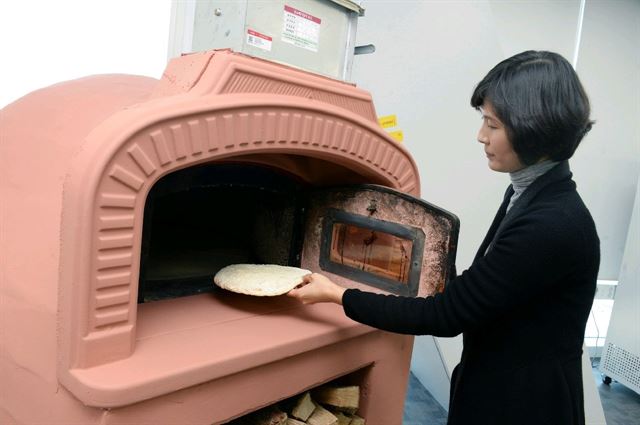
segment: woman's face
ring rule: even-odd
[[[520,161],[517,155],[513,149],[511,143],[508,139],[505,127],[497,117],[490,102],[485,100],[480,108],[482,115],[482,124],[479,130],[477,138],[480,143],[484,145],[484,150],[488,160],[488,165],[492,170],[500,172],[512,172],[517,171],[525,167]]]

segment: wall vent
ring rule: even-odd
[[[611,343],[608,343],[605,348],[605,353],[601,363],[601,372],[629,386],[637,392],[640,392],[640,356],[633,354],[633,353]]]

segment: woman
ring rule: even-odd
[[[478,136],[492,170],[511,174],[511,182],[495,218],[470,268],[450,281],[443,293],[424,299],[375,294],[353,289],[341,288],[322,275],[314,273],[305,277],[304,282],[288,294],[306,303],[331,302],[342,304],[347,315],[357,321],[391,332],[449,337],[463,333],[464,347],[460,362],[453,372],[448,424],[551,424],[555,425],[584,424],[581,359],[584,331],[595,291],[599,260],[599,241],[592,218],[577,192],[567,161],[591,127],[589,102],[579,79],[569,63],[560,55],[544,51],[527,51],[507,59],[495,66],[477,86],[471,98],[471,105],[482,113],[482,123]]]

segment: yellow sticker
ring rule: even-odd
[[[378,120],[379,123],[382,128],[388,128],[397,126],[397,118],[395,114],[391,115],[390,115],[379,117]]]
[[[395,131],[389,132],[389,135],[397,141],[399,142],[403,142],[403,134],[402,130],[399,130]]]

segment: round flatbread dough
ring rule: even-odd
[[[278,296],[286,293],[302,282],[302,277],[311,273],[309,270],[293,267],[269,264],[234,264],[223,268],[215,275],[214,280],[215,284],[222,288],[226,289],[233,292],[256,296]]]

